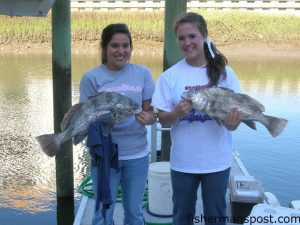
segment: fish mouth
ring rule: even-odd
[[[189,93],[188,92],[184,92],[181,96],[181,100],[182,99],[189,101],[191,100],[190,97]]]

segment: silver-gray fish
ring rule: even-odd
[[[184,92],[182,96],[185,99],[191,102],[194,109],[206,114],[209,116],[220,125],[223,125],[223,121],[226,115],[232,108],[236,108],[244,113],[242,122],[251,128],[256,130],[256,125],[254,121],[256,121],[264,125],[273,137],[275,137],[281,133],[284,129],[287,124],[288,120],[272,116],[264,115],[263,113],[265,110],[264,106],[259,102],[251,97],[245,94],[235,93],[231,90],[226,88],[212,87],[210,88],[201,88],[188,91]]]
[[[62,144],[73,137],[73,141],[75,145],[81,142],[87,135],[89,125],[94,122],[101,122],[103,133],[106,137],[114,125],[131,116],[141,111],[140,105],[130,98],[115,92],[101,92],[89,98],[87,101],[73,105],[66,113],[61,123],[61,132],[52,134],[47,134],[36,137],[36,138],[45,154],[51,157],[55,155],[59,151]]]

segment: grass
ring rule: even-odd
[[[196,11],[204,16],[208,24],[209,34],[210,38],[215,42],[220,45],[233,43],[241,41],[252,41],[279,42],[293,40],[300,40],[300,21],[299,16],[287,15],[268,15],[250,12],[232,11]],[[71,31],[72,41],[99,41],[101,31],[107,24],[121,22],[127,24],[131,30],[134,41],[141,41],[146,40],[163,42],[164,17],[164,13],[160,11],[146,12],[119,11],[117,12],[72,12],[71,17]],[[22,17],[16,17],[0,16],[0,44],[25,43],[40,43],[51,42],[51,14],[44,18]]]

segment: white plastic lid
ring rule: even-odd
[[[255,179],[255,177],[251,176],[243,176],[235,175],[230,178],[230,191],[231,201],[236,202],[258,203],[259,203],[263,202],[263,190],[261,182]]]
[[[295,209],[300,210],[300,200],[293,200],[295,201],[291,201],[289,205],[291,209],[292,208]]]

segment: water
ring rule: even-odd
[[[2,54],[0,58],[0,125],[0,152],[0,225],[29,225],[33,224],[44,225],[53,225],[57,224],[55,185],[55,160],[43,154],[34,138],[35,136],[53,132],[51,55],[33,54],[28,55]],[[300,156],[300,142],[298,138],[300,131],[300,114],[298,110],[300,106],[300,64],[298,60],[269,59],[265,60],[233,59],[229,62],[238,75],[244,92],[259,100],[265,105],[267,114],[283,117],[289,120],[288,126],[280,136],[273,138],[262,125],[257,124],[258,131],[254,131],[243,125],[235,132],[234,143],[234,149],[238,150],[244,163],[250,174],[254,175],[263,182],[265,190],[272,192],[278,197],[282,205],[287,205],[291,200],[300,199]],[[98,55],[72,55],[72,73],[73,103],[78,102],[78,87],[80,78],[83,72],[99,64]],[[78,187],[87,174],[88,154],[81,145],[74,148],[74,169],[75,187]],[[137,53],[132,58],[132,62],[148,65],[156,79],[162,70],[162,56]],[[75,191],[76,208],[80,199],[80,195]]]

